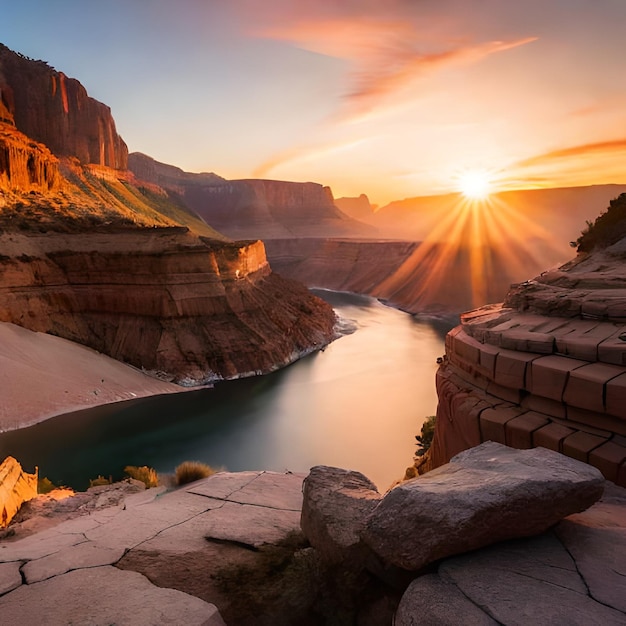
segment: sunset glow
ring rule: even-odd
[[[64,0],[62,12],[53,3],[27,0],[6,4],[0,24],[0,42],[30,57],[43,60],[82,82],[90,94],[111,107],[119,131],[130,148],[192,172],[214,172],[226,178],[260,177],[296,181],[315,181],[331,187],[335,197],[368,195],[372,202],[382,205],[397,199],[459,191],[456,174],[479,157],[482,169],[507,172],[497,186],[498,190],[556,187],[626,182],[626,84],[621,80],[626,44],[622,31],[626,18],[626,2],[599,0],[592,2],[483,0],[468,13],[465,1],[447,0],[438,2],[305,0],[295,3],[286,0],[213,2],[186,0],[179,2],[130,3],[120,0],[98,3]]]
[[[483,200],[488,197],[492,190],[492,184],[488,173],[480,170],[468,171],[459,177],[459,186],[460,190],[465,197],[472,200]]]

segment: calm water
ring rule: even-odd
[[[443,339],[446,327],[435,327],[366,297],[328,292],[318,292],[333,305],[341,317],[352,321],[356,331],[337,340],[324,350],[271,375],[219,383],[215,388],[120,403],[56,417],[29,428],[0,435],[0,458],[12,454],[30,471],[36,465],[53,482],[83,490],[96,475],[122,477],[124,465],[149,465],[161,472],[170,472],[183,460],[198,460],[233,471],[253,469],[304,471],[319,463],[362,471],[382,489],[402,475],[415,450],[415,438],[425,417],[434,413],[436,406],[435,380],[436,358],[443,354]]]

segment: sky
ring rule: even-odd
[[[12,49],[47,63],[82,82],[90,95],[110,106],[119,132],[130,148],[192,172],[211,171],[227,178],[262,178],[317,182],[331,186],[335,197],[367,194],[377,205],[401,198],[455,191],[465,175],[477,171],[489,176],[497,189],[571,186],[626,182],[626,36],[626,0],[235,0],[0,0],[0,41]]]

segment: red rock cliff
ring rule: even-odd
[[[55,155],[76,157],[83,163],[92,163],[119,169],[126,169],[128,156],[127,146],[118,134],[109,107],[89,97],[85,89],[78,81],[58,72],[42,61],[32,61],[0,45],[0,118],[12,118],[17,128],[29,137],[46,145]]]
[[[556,271],[548,272],[512,288],[503,304],[487,306],[462,315],[460,325],[449,333],[446,339],[446,356],[437,376],[438,404],[436,433],[429,455],[429,467],[439,466],[461,451],[490,439],[519,449],[541,446],[555,450],[598,467],[607,479],[626,487],[626,268],[626,237],[614,236],[626,230],[626,194],[622,194],[620,203],[624,217],[619,223],[609,215],[606,231],[610,245],[583,254]]]
[[[183,384],[199,384],[210,380],[271,371],[331,342],[335,318],[331,307],[311,294],[304,286],[271,273],[261,242],[223,242],[196,237],[181,229],[133,229],[127,232],[62,235],[32,235],[8,234],[0,237],[0,321],[12,322],[32,330],[51,333],[89,346],[125,362]]]
[[[145,155],[134,153],[129,156],[129,167],[138,179],[155,183],[180,196],[189,207],[219,231],[233,238],[265,238],[352,236],[373,236],[376,230],[351,218],[335,207],[331,189],[310,181],[305,183],[252,179],[227,181],[213,174],[204,173],[192,174],[155,161]]]

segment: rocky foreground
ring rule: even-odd
[[[595,468],[547,450],[515,451],[498,444],[483,444],[427,477],[412,479],[382,497],[362,474],[319,466],[309,476],[268,472],[220,473],[171,492],[161,488],[139,491],[131,484],[97,488],[57,502],[42,497],[30,503],[31,515],[8,529],[15,534],[0,541],[0,615],[10,624],[58,624],[81,623],[155,624],[365,624],[510,624],[624,624],[626,620],[626,491],[604,481]]]

